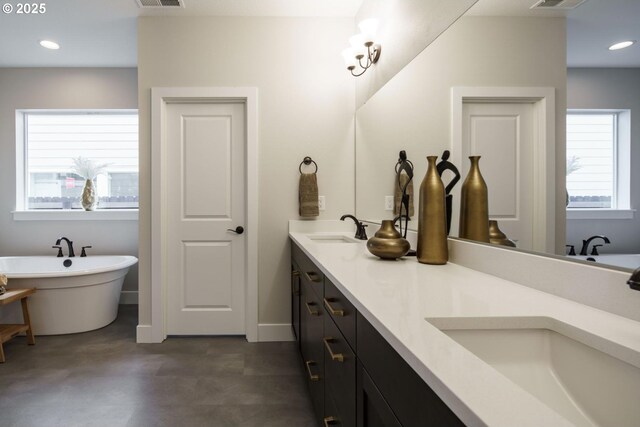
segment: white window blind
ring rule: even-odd
[[[138,117],[137,112],[101,112],[47,112],[25,113],[25,160],[26,208],[31,209],[61,209],[80,208],[80,197],[85,180],[72,172],[73,159],[80,156],[90,160],[97,164],[106,164],[105,170],[95,179],[100,209],[127,208],[138,208]]]
[[[569,198],[568,208],[614,208],[616,200],[616,151],[617,137],[616,133],[617,113],[569,113],[567,117],[567,170],[566,185]]]

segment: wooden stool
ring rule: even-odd
[[[29,315],[27,301],[27,297],[35,292],[36,288],[29,288],[27,289],[7,289],[6,293],[0,296],[0,306],[9,304],[16,301],[20,300],[22,305],[23,318],[24,322],[23,324],[0,324],[0,363],[5,363],[5,358],[3,344],[22,332],[26,333],[28,345],[35,345],[35,340],[31,326],[30,316]]]

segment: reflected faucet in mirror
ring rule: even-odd
[[[601,235],[594,235],[596,236],[592,236],[586,240],[583,240],[583,244],[580,253],[581,256],[587,256],[588,254],[588,247],[591,242],[596,239],[602,239],[606,245],[611,243],[608,237]],[[597,249],[596,246],[603,246],[601,245],[595,245],[592,251],[591,255],[598,255]]]
[[[348,214],[344,214],[339,220],[343,221],[347,218],[351,218],[354,222],[356,226],[356,233],[354,237],[357,239],[362,240],[368,240],[368,239],[365,228],[368,225],[365,225],[360,221],[353,215]]]

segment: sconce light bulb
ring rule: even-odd
[[[350,44],[353,50],[353,54],[357,57],[361,55],[363,58],[367,51],[365,44],[364,36],[362,34],[358,34],[353,36],[349,40]]]
[[[374,41],[377,34],[378,24],[378,20],[374,18],[370,18],[362,21],[358,25],[363,36],[364,37],[364,41],[373,44]]]
[[[352,48],[347,48],[342,51],[342,55],[346,65],[348,69],[352,69],[355,68],[356,62],[356,58],[355,56]]]

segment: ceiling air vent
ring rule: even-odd
[[[553,9],[568,10],[573,9],[585,2],[587,0],[539,0],[529,9]]]
[[[184,7],[183,0],[136,0],[136,2],[140,8],[155,8],[164,7],[171,8],[180,7]]]

